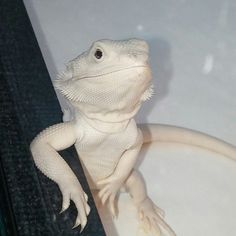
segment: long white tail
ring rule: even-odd
[[[144,138],[144,143],[155,142],[155,141],[164,142],[173,142],[186,144],[200,147],[219,153],[232,159],[236,160],[236,147],[232,145],[221,140],[201,132],[196,131],[184,128],[167,125],[157,124],[139,124],[138,126],[141,130],[143,134]]]

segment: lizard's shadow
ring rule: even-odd
[[[148,123],[148,116],[155,106],[158,106],[158,102],[162,100],[168,93],[168,89],[169,83],[173,76],[173,66],[171,58],[171,47],[168,41],[164,40],[166,39],[159,38],[148,39],[147,41],[150,47],[150,60],[153,76],[154,94],[152,98],[148,101],[144,103],[141,109],[137,115],[136,120],[139,123]]]
[[[151,112],[155,106],[158,106],[158,104],[162,99],[166,97],[168,93],[170,80],[172,79],[174,71],[171,55],[171,47],[170,43],[166,40],[162,38],[155,38],[147,40],[149,44],[150,48],[150,54],[151,66],[153,74],[154,94],[150,101],[145,102],[142,107],[136,118],[137,123],[151,123],[148,121],[148,117]],[[138,163],[136,165],[137,169],[141,164],[146,156],[146,154],[149,148],[149,144],[145,144],[145,150],[144,148],[139,157]]]

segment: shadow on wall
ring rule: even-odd
[[[154,95],[151,99],[151,100],[144,103],[139,113],[138,114],[136,119],[138,123],[148,123],[148,117],[153,108],[157,105],[158,101],[159,101],[165,97],[168,93],[168,89],[169,83],[173,75],[173,66],[171,58],[171,47],[169,43],[165,39],[159,38],[155,38],[153,39],[147,40],[149,44],[150,48],[150,60],[153,73]]]

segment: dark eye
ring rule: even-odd
[[[98,59],[101,59],[103,55],[103,52],[99,49],[98,48],[95,52],[94,56]]]

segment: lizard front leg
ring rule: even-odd
[[[61,123],[50,127],[41,132],[32,142],[30,146],[31,151],[36,165],[46,176],[52,180],[57,183],[61,191],[63,199],[62,208],[61,213],[68,208],[71,200],[75,203],[78,213],[74,227],[81,225],[81,232],[85,226],[87,222],[87,216],[90,212],[90,208],[87,203],[87,196],[84,192],[77,178],[71,169],[65,161],[59,154],[58,151],[65,149],[73,145],[78,137],[76,136],[74,124],[73,122],[68,122],[66,123]]]

